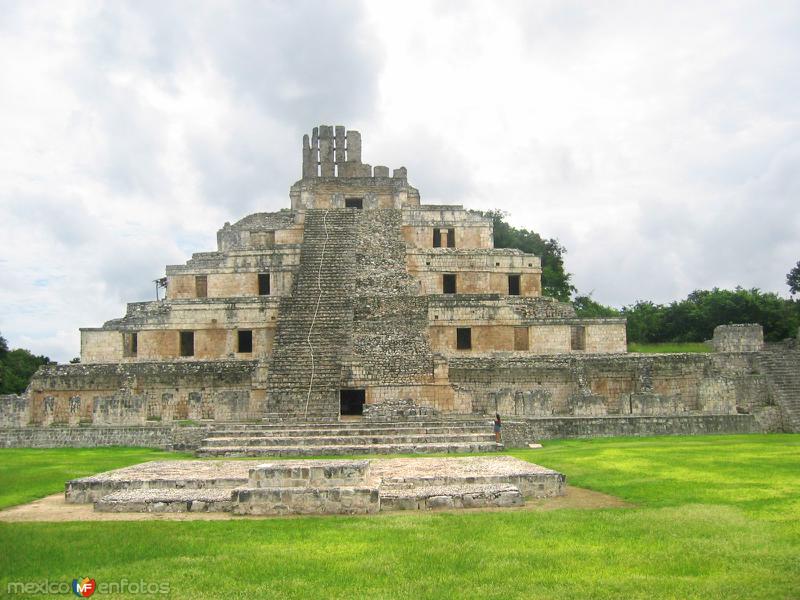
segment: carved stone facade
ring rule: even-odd
[[[457,205],[423,205],[418,191],[409,185],[406,169],[362,164],[360,133],[323,125],[302,140],[303,177],[290,188],[291,208],[274,213],[255,213],[218,230],[216,251],[197,253],[185,264],[166,266],[166,295],[162,301],[129,303],[125,317],[81,331],[81,364],[42,367],[24,397],[2,399],[0,423],[8,428],[34,425],[165,425],[178,421],[250,421],[264,418],[337,419],[344,415],[408,413],[429,415],[501,413],[519,417],[583,417],[679,414],[734,414],[745,406],[741,386],[766,394],[766,383],[749,378],[747,357],[734,377],[711,357],[648,357],[626,354],[625,319],[578,319],[571,306],[542,296],[540,258],[514,249],[494,249],[492,219]],[[753,351],[749,342],[734,347],[729,339],[719,350]]]

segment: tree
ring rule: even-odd
[[[794,266],[786,276],[786,282],[789,287],[791,294],[795,294],[800,293],[800,261]]]
[[[741,288],[726,290],[714,288],[710,290],[697,290],[689,294],[685,300],[675,301],[667,305],[658,305],[644,300],[623,308],[622,313],[628,320],[628,341],[643,343],[678,342],[700,342],[710,339],[717,325],[735,323],[761,323],[767,341],[777,341],[796,335],[800,317],[797,303],[780,297],[773,293],[764,293],[757,289],[746,290]]]
[[[36,356],[24,349],[9,350],[6,340],[0,335],[0,394],[20,394],[26,389],[33,375],[39,367],[51,362],[49,358],[44,356]]]
[[[600,304],[591,298],[591,294],[579,295],[575,297],[572,303],[578,317],[587,318],[619,317],[622,316],[620,311],[614,308]]]
[[[507,214],[499,210],[494,210],[481,213],[493,220],[494,232],[494,247],[499,248],[515,248],[527,253],[531,253],[540,257],[542,264],[542,280],[543,294],[557,299],[563,302],[568,302],[576,289],[571,283],[571,275],[564,270],[563,256],[567,251],[555,238],[545,239],[533,231],[512,227],[505,219]]]

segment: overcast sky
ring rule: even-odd
[[[558,239],[567,247],[566,265],[580,291],[617,307],[644,298],[666,303],[699,288],[745,286],[787,294],[785,275],[800,258],[800,8],[798,1],[642,2],[443,1],[439,2],[169,1],[107,2],[0,0],[0,332],[11,344],[64,362],[79,354],[79,328],[124,315],[125,302],[154,299],[152,280],[195,252],[213,250],[217,228],[251,213],[288,207],[288,188],[301,174],[301,136],[317,124],[339,124],[362,131],[364,162],[407,168],[426,203],[460,203],[469,208],[506,210],[512,223]]]

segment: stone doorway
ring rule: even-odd
[[[342,389],[340,392],[340,417],[361,417],[363,414],[363,409],[365,401],[365,389]]]

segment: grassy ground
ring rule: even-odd
[[[704,343],[661,343],[645,344],[632,342],[628,344],[628,351],[642,353],[707,353],[713,350],[710,346]]]
[[[173,598],[386,598],[798,598],[800,577],[800,435],[751,435],[612,439],[549,442],[543,450],[513,451],[514,455],[564,471],[573,484],[614,494],[637,504],[637,508],[583,511],[398,514],[363,517],[322,517],[212,522],[0,523],[0,549],[0,572],[0,596],[9,581],[69,581],[84,574],[101,582],[128,581],[167,582]],[[28,451],[14,457],[0,450],[1,470]],[[0,479],[15,488],[16,479]]]
[[[64,482],[68,479],[89,475],[150,460],[161,460],[171,458],[185,458],[191,455],[165,452],[143,448],[68,449],[0,449],[0,508],[23,503],[64,490]]]

